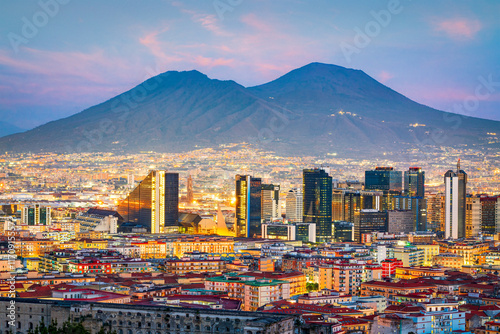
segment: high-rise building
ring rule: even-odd
[[[388,233],[409,233],[415,231],[414,219],[414,215],[412,210],[388,210],[387,213],[387,226]]]
[[[117,211],[123,218],[125,223],[139,225],[145,228],[152,233],[178,233],[178,227],[179,173],[169,173],[159,170],[153,170],[139,184],[135,189],[131,191],[125,199],[119,203]]]
[[[457,164],[457,171],[450,170],[446,172],[444,176],[445,188],[445,238],[457,239],[460,238],[465,238],[466,234],[466,197],[467,175],[464,171],[460,169],[460,159]]]
[[[51,225],[51,207],[47,206],[43,206],[36,204],[31,206],[29,205],[23,206],[21,213],[21,225]]]
[[[481,232],[482,214],[482,208],[481,201],[480,197],[476,196],[467,196],[466,199],[466,238],[469,238],[479,236]]]
[[[500,227],[497,227],[497,223],[500,219],[500,202],[500,196],[483,196],[480,198],[481,208],[481,230],[483,234],[491,236],[495,234],[500,232]]]
[[[262,212],[261,213],[261,217],[264,222],[281,217],[280,187],[279,185],[267,184],[262,184],[261,207]]]
[[[413,231],[427,231],[427,210],[426,199],[418,196],[394,196],[393,198],[395,210],[411,210],[413,214]]]
[[[375,170],[365,171],[365,190],[374,190],[391,191],[395,191],[402,192],[402,171],[397,171],[392,167],[376,167]]]
[[[388,209],[382,209],[385,196],[382,191],[360,191],[344,189],[334,189],[332,199],[332,217],[334,221],[339,220],[348,221],[354,223],[359,217],[360,210],[365,209],[371,209],[383,211]]]
[[[387,213],[373,209],[363,209],[360,213],[359,220],[354,222],[354,236],[356,241],[361,242],[362,234],[376,232],[387,232]]]
[[[236,211],[235,216],[235,229],[237,237],[261,237],[261,207],[262,185],[260,178],[254,178],[248,175],[236,175],[235,180],[235,188],[236,200],[235,207]]]
[[[189,173],[187,180],[187,195],[186,199],[189,204],[193,203],[194,199],[193,188],[193,181],[191,176]]]
[[[404,172],[404,192],[406,196],[419,197],[425,197],[425,172],[419,167],[410,167],[409,170]]]
[[[333,237],[332,241],[335,242],[350,242],[354,241],[355,237],[354,236],[354,225],[352,222],[342,221],[335,221],[334,220],[332,230],[333,228]]]
[[[302,222],[303,216],[303,196],[301,188],[293,188],[287,193],[286,200],[286,219],[293,222]]]
[[[314,168],[316,169],[303,169],[303,223],[316,223],[316,237],[319,242],[324,242],[332,239],[332,177],[323,169]]]
[[[438,230],[440,231],[444,231],[444,209],[445,197],[443,193],[426,193],[427,217],[427,223],[428,229]]]
[[[395,209],[410,209],[414,212],[415,230],[418,231],[427,231],[427,206],[425,196],[425,172],[419,167],[410,167],[409,170],[404,172],[404,195],[410,198],[410,207],[404,208],[400,208],[396,207]]]

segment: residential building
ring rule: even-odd
[[[207,290],[227,292],[229,297],[240,299],[243,303],[243,310],[248,311],[256,311],[259,307],[272,302],[290,298],[290,283],[282,280],[262,279],[257,279],[251,276],[237,275],[226,274],[226,275],[208,278],[205,281],[205,289]]]
[[[318,265],[319,288],[320,290],[325,289],[331,290],[332,289],[337,291],[342,294],[352,294],[358,291],[362,278],[363,266],[359,264],[354,264],[346,262],[339,262],[335,263]]]
[[[381,260],[382,272],[382,277],[389,277],[394,276],[396,272],[396,268],[400,268],[403,267],[403,261],[399,259],[394,258],[390,258],[382,261]]]

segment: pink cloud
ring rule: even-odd
[[[176,62],[182,61],[182,57],[177,55],[167,54],[164,50],[170,49],[165,45],[167,44],[158,39],[160,35],[168,30],[167,26],[162,28],[151,32],[146,33],[145,37],[139,38],[139,43],[143,45],[149,49],[152,54],[156,57],[157,61],[163,66]]]
[[[386,71],[382,71],[377,75],[377,79],[382,83],[385,83],[391,79],[394,78],[394,75]]]
[[[269,23],[262,20],[258,18],[255,14],[251,13],[249,14],[241,17],[241,21],[246,24],[260,31],[261,32],[272,32],[273,28]]]
[[[216,58],[212,58],[200,56],[198,56],[193,59],[194,63],[201,66],[205,67],[226,66],[232,66],[235,61],[234,59]]]
[[[480,21],[476,20],[469,19],[463,18],[458,18],[454,19],[450,19],[442,21],[435,23],[435,30],[439,32],[443,32],[451,38],[456,39],[471,39],[482,29],[482,25]]]
[[[216,35],[221,36],[228,36],[233,35],[226,31],[220,26],[219,19],[213,14],[208,14],[196,12],[196,11],[183,8],[181,3],[176,2],[173,5],[179,8],[181,12],[188,14],[193,22],[198,23],[206,30],[211,32]]]

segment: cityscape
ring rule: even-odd
[[[59,0],[42,0],[31,4],[11,3],[1,15],[0,31],[6,38],[0,48],[0,304],[0,334],[153,334],[174,333],[301,334],[500,334],[500,83],[498,58],[500,5],[486,1],[426,4],[400,1],[325,2],[311,3],[278,1],[266,4],[239,0],[214,0],[203,4],[190,1],[81,3]]]

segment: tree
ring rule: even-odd
[[[28,332],[28,334],[91,334],[90,331],[85,328],[82,323],[77,323],[69,321],[63,323],[62,327],[58,327],[57,321],[52,321],[52,323],[47,327],[43,322],[36,326],[35,330],[31,329]],[[109,331],[108,332],[104,332],[101,334],[114,334]]]
[[[319,288],[319,284],[317,283],[306,283],[306,288],[308,292],[315,291],[317,291]]]
[[[96,334],[117,334],[117,332],[115,331],[111,331],[111,329],[107,329],[107,330],[103,327],[101,327],[100,331]]]

